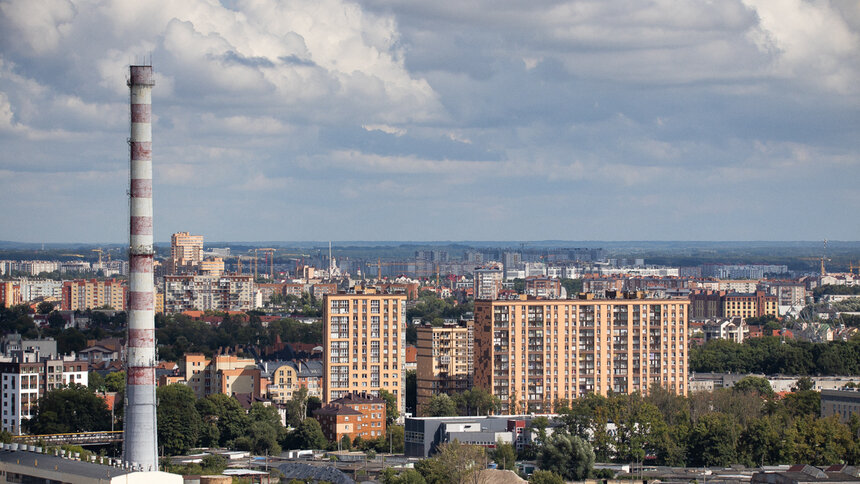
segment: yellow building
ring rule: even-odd
[[[743,318],[758,317],[769,315],[776,317],[778,316],[778,300],[777,296],[768,294],[763,291],[757,291],[753,293],[731,293],[727,294],[722,298],[723,310],[723,317],[729,318],[739,316]]]
[[[80,280],[64,281],[62,289],[62,310],[80,310],[93,309],[107,306],[116,310],[126,310],[127,294],[127,287],[123,282],[112,279],[108,280],[101,280],[92,279],[88,280]]]
[[[623,294],[611,299],[480,301],[475,302],[475,386],[486,389],[502,400],[502,413],[551,412],[555,402],[582,397],[589,393],[605,395],[611,391],[619,393],[647,392],[649,388],[658,385],[678,394],[687,395],[687,365],[686,336],[689,299],[645,299],[640,294]]]
[[[285,403],[293,398],[294,393],[306,387],[308,397],[319,397],[322,401],[323,373],[323,362],[318,360],[309,361],[289,361],[279,366],[272,372],[271,381],[268,387],[268,396],[274,403]]]
[[[380,390],[386,390],[397,397],[399,410],[403,411],[405,403],[405,295],[376,294],[373,290],[367,290],[363,293],[351,294],[326,294],[323,300],[324,375],[323,402],[330,402],[353,392],[377,395]]]
[[[220,257],[215,257],[206,259],[200,262],[200,272],[205,275],[220,277],[224,273],[225,267],[224,260]]]
[[[228,395],[235,393],[251,394],[255,396],[261,396],[261,372],[253,358],[242,358],[232,355],[217,355],[210,360],[200,353],[187,353],[184,358],[183,369],[187,385],[191,387],[198,399],[214,393],[222,393]]]
[[[169,263],[170,274],[176,274],[184,272],[195,272],[203,259],[202,255],[203,251],[203,235],[192,235],[187,232],[174,233],[171,237],[171,255]]]
[[[440,327],[434,327],[430,325],[422,325],[417,328],[417,413],[421,415],[423,410],[434,394],[445,393],[451,395],[470,389],[473,383],[473,320],[459,324],[446,324]]]

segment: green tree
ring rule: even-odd
[[[754,392],[760,395],[767,396],[772,396],[774,393],[769,381],[766,378],[754,376],[746,376],[735,383],[733,387],[734,391],[743,393]]]
[[[500,405],[499,399],[487,391],[481,388],[473,388],[457,394],[452,399],[457,407],[459,415],[469,416],[470,415],[488,415],[496,412]]]
[[[438,458],[430,458],[428,459],[423,459],[416,462],[414,467],[424,479],[427,484],[447,484],[450,482],[448,478],[447,471]]]
[[[516,461],[516,451],[512,444],[503,442],[500,440],[496,443],[496,447],[492,452],[493,461],[497,464],[499,469],[506,470],[514,470]]]
[[[217,428],[220,445],[227,446],[236,439],[245,435],[250,423],[249,417],[236,399],[221,393],[216,393],[197,400],[197,409],[204,421],[214,424]]]
[[[790,457],[794,452],[794,446],[796,438],[796,431],[791,421],[780,416],[764,416],[749,422],[741,432],[738,445],[738,454],[739,462],[751,467],[756,466],[784,464],[790,462]]]
[[[405,436],[404,427],[400,425],[392,425],[387,428],[387,434],[386,438],[389,442],[382,442],[381,450],[386,452],[390,450],[395,454],[404,452],[405,440]]]
[[[48,316],[47,320],[49,327],[55,330],[60,330],[65,327],[66,321],[58,311],[52,311]]]
[[[533,484],[564,484],[564,478],[560,475],[554,472],[547,470],[536,470],[529,477],[528,483]]]
[[[338,445],[339,450],[350,451],[352,450],[353,445],[352,441],[349,437],[348,435],[344,435],[340,440],[339,447]]]
[[[795,417],[806,415],[811,415],[816,417],[820,415],[821,401],[821,394],[813,390],[804,390],[787,394],[783,399],[779,401],[779,407],[782,412]]]
[[[290,448],[295,449],[324,449],[328,447],[328,442],[322,431],[321,427],[318,421],[312,418],[307,418],[301,422],[299,426],[293,431],[289,435],[288,439]]]
[[[292,397],[286,404],[287,424],[292,427],[297,427],[304,419],[308,417],[307,406],[308,408],[308,389],[302,386],[298,391],[294,392]]]
[[[126,384],[126,375],[125,371],[119,371],[108,374],[104,379],[105,389],[110,392],[124,392]]]
[[[397,397],[391,393],[385,390],[380,390],[379,397],[385,401],[386,407],[386,417],[387,425],[393,424],[399,417]]]
[[[836,415],[825,418],[817,418],[811,415],[805,415],[795,419],[795,425],[797,432],[797,440],[792,458],[792,462],[802,462],[814,465],[827,465],[840,462],[850,462],[852,458],[856,456],[857,448],[857,441],[847,426],[840,423]]]
[[[91,390],[96,391],[103,389],[104,385],[104,378],[100,374],[95,371],[90,371],[88,374],[88,386]]]
[[[46,301],[41,301],[37,306],[37,310],[38,314],[42,314],[43,315],[51,313],[54,309],[54,305],[50,302]]]
[[[72,384],[71,386],[50,391],[43,395],[38,402],[34,417],[26,423],[30,433],[37,434],[70,433],[74,432],[111,430],[111,417],[105,401],[88,388],[81,385]]]
[[[538,453],[538,462],[541,469],[547,470],[558,474],[569,480],[585,480],[592,472],[595,459],[595,455],[590,445],[582,438],[562,432],[554,432],[547,440]]]
[[[807,376],[805,376],[798,379],[794,386],[792,387],[792,391],[795,392],[809,391],[814,389],[814,383],[812,379]]]
[[[723,413],[717,412],[703,415],[693,427],[690,436],[689,465],[696,466],[718,466],[725,467],[737,462],[737,445],[740,427],[732,417]]]
[[[441,444],[437,449],[437,459],[448,478],[448,482],[452,484],[467,484],[477,477],[476,474],[486,467],[486,453],[483,447],[461,444],[455,439],[453,442]]]
[[[453,416],[458,415],[457,411],[457,407],[454,401],[447,394],[441,393],[432,396],[422,412],[424,415],[432,417]]]
[[[421,474],[415,469],[406,469],[399,472],[393,468],[387,467],[380,475],[380,479],[383,484],[427,484],[427,482]]]
[[[175,455],[184,454],[187,450],[197,445],[204,425],[203,421],[196,407],[196,398],[191,388],[186,385],[177,383],[157,388],[158,404],[157,408],[158,426],[158,442],[166,455]]]

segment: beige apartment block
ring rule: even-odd
[[[417,328],[418,339],[417,344],[417,414],[422,415],[422,411],[434,394],[445,393],[451,395],[471,389],[473,381],[473,320],[459,323],[446,324],[440,327],[434,327],[430,325],[422,325]]]
[[[353,392],[370,394],[376,396],[380,390],[386,390],[397,397],[400,411],[405,409],[405,295],[378,294],[369,289],[352,294],[326,294],[323,300],[324,375],[323,402],[331,402]]]
[[[605,395],[610,391],[618,393],[648,392],[649,388],[659,385],[676,394],[687,395],[687,365],[686,336],[689,299],[644,299],[641,293],[621,294],[611,299],[475,301],[475,386],[487,389],[502,400],[502,413],[551,412],[558,401],[575,399],[590,393]]]
[[[185,355],[183,369],[187,385],[191,387],[198,399],[214,393],[222,393],[228,395],[235,393],[261,396],[261,372],[253,358],[242,358],[232,355],[217,355],[210,360],[200,353],[189,353]]]
[[[171,240],[171,255],[169,263],[170,274],[177,274],[183,272],[196,271],[203,258],[203,235],[192,235],[187,232],[172,233]]]
[[[78,280],[64,281],[62,289],[62,310],[81,310],[92,309],[107,306],[116,310],[126,310],[127,286],[121,281],[112,279],[108,280],[101,280],[91,279],[89,280]]]

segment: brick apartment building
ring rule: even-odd
[[[344,396],[328,403],[321,408],[314,411],[315,418],[319,421],[323,432],[327,439],[334,442],[338,442],[346,435],[352,440],[359,436],[364,440],[376,439],[386,435],[386,405],[383,399],[364,393],[349,393]]]

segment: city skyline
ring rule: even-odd
[[[708,4],[597,2],[547,2],[543,4],[416,4],[394,0],[306,2],[148,2],[142,5],[56,1],[37,9],[29,1],[0,1],[0,185],[0,239],[25,242],[122,241],[127,230],[128,131],[127,66],[151,58],[156,74],[154,142],[155,241],[182,230],[205,235],[208,240],[493,240],[522,239],[615,240],[859,240],[860,228],[847,222],[860,201],[854,182],[860,175],[860,6],[851,3],[761,2],[754,0]]]

